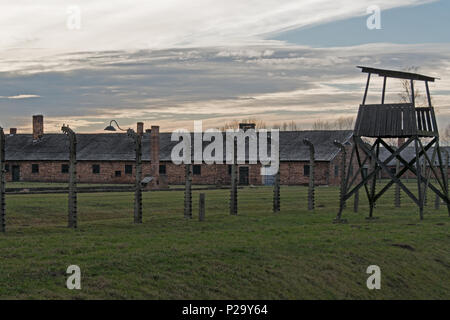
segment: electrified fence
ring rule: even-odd
[[[199,222],[211,217],[210,210],[235,216],[245,215],[250,212],[269,212],[279,214],[291,211],[296,211],[313,216],[319,209],[332,211],[336,209],[338,213],[334,222],[341,223],[347,221],[341,217],[346,208],[346,202],[353,198],[353,213],[369,211],[368,219],[372,219],[375,207],[386,208],[386,203],[391,208],[399,209],[414,204],[418,206],[420,219],[424,218],[424,209],[430,206],[427,191],[433,191],[436,195],[433,204],[434,210],[440,210],[441,200],[445,205],[450,216],[450,206],[448,192],[448,173],[449,153],[440,147],[438,129],[429,91],[428,84],[436,79],[421,75],[395,71],[361,67],[363,72],[369,73],[363,102],[360,106],[351,141],[333,141],[339,152],[335,174],[340,187],[325,187],[317,186],[317,175],[316,164],[321,160],[316,158],[320,154],[319,145],[314,145],[308,138],[293,142],[308,146],[309,156],[308,166],[303,165],[304,175],[308,177],[307,186],[287,187],[282,184],[281,166],[273,173],[271,186],[252,186],[248,179],[249,167],[237,161],[237,142],[233,139],[234,160],[230,166],[228,190],[213,190],[198,194],[193,183],[193,164],[184,163],[184,202],[178,202],[178,194],[173,193],[169,197],[164,190],[158,194],[152,192],[152,197],[143,198],[143,187],[152,182],[156,187],[160,181],[142,177],[142,124],[138,134],[131,129],[127,129],[127,135],[133,142],[135,152],[134,215],[134,224],[143,224],[143,203],[163,199],[165,203],[153,203],[148,206],[149,217],[154,212],[171,208],[177,211],[180,217],[183,209],[185,220],[193,220],[194,205],[198,205]],[[79,205],[77,182],[77,134],[67,126],[60,128],[68,138],[69,169],[68,182],[68,228],[77,228]],[[411,103],[393,104],[384,104],[387,78],[397,78],[410,81]],[[5,176],[6,146],[7,142],[2,128],[0,128],[0,232],[6,232],[6,180]],[[107,199],[116,206],[108,206],[109,210],[105,217],[115,217],[128,209],[128,194],[116,194],[111,197],[87,198],[92,206]],[[372,73],[384,78],[381,104],[369,105],[365,103]],[[429,107],[415,107],[414,81],[424,81],[427,94]],[[152,173],[156,177],[159,164],[157,152],[152,152]],[[414,146],[414,157],[408,161],[402,152],[409,145]],[[404,139],[404,141],[395,149],[384,140],[393,138]],[[414,175],[413,183],[405,182],[407,172]],[[387,150],[388,156],[382,160],[380,153],[381,148]],[[360,199],[359,189],[365,190],[367,200]],[[382,203],[378,201],[382,195],[393,198]],[[389,165],[392,160],[396,162],[394,173]],[[159,139],[151,146],[159,151]],[[387,180],[380,179],[381,172],[388,176]],[[407,196],[401,202],[401,191]],[[35,202],[32,208],[38,208],[40,204]],[[347,147],[352,150],[347,158]],[[389,190],[394,183],[397,188]],[[355,162],[358,170],[353,170]],[[15,206],[20,207],[21,203],[17,202]],[[277,149],[272,148],[275,155]],[[328,177],[331,171],[328,167]],[[289,149],[285,153],[293,151]]]
[[[4,133],[3,128],[0,127],[0,232],[5,232],[6,230],[6,216],[5,218],[6,213],[5,190],[5,137]]]

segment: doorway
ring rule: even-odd
[[[12,168],[12,181],[17,182],[15,181],[20,181],[20,166],[18,165],[13,165]]]
[[[249,167],[239,167],[239,185],[249,185]]]

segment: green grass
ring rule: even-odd
[[[239,216],[228,215],[228,202],[229,194],[227,190],[206,190],[206,222],[197,221],[198,190],[193,192],[194,206],[194,219],[187,221],[183,218],[183,192],[148,192],[143,194],[144,220],[143,225],[133,225],[133,193],[111,193],[79,194],[79,228],[73,231],[66,228],[67,196],[63,194],[47,195],[7,195],[7,233],[0,235],[0,299],[295,299],[450,299],[450,278],[449,219],[446,209],[433,210],[431,196],[423,221],[419,221],[418,210],[403,196],[402,209],[394,209],[392,191],[378,204],[375,214],[380,219],[366,220],[368,206],[361,192],[360,213],[352,213],[352,200],[344,213],[348,224],[331,224],[337,210],[337,187],[316,188],[317,209],[313,213],[306,210],[306,187],[282,187],[282,212],[272,214],[272,189],[267,187],[239,189]],[[66,277],[65,270],[71,264],[79,265],[82,273],[82,290],[68,290],[65,286]],[[381,290],[367,290],[365,269],[372,264],[380,266],[382,274]]]

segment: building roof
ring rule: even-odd
[[[437,78],[423,75],[415,73],[406,72],[393,70],[382,69],[360,66],[357,67],[360,68],[363,73],[371,73],[376,74],[382,77],[387,77],[403,79],[414,80],[425,81],[434,82]]]
[[[334,139],[346,144],[352,136],[352,130],[324,130],[320,131],[313,130],[309,131],[280,131],[280,155],[281,161],[309,161],[309,149],[303,142],[303,138],[308,138],[315,146],[315,157],[317,161],[330,161],[339,153],[339,149],[333,144]],[[69,139],[65,134],[45,134],[39,141],[33,141],[32,134],[24,134],[6,135],[6,161],[67,161],[69,157]],[[100,134],[77,134],[77,160],[82,161],[134,161],[134,142],[124,133],[102,133]],[[161,132],[160,137],[160,161],[171,161],[171,151],[178,141],[171,141],[171,133]],[[150,134],[145,133],[143,137],[143,161],[151,161],[151,146]],[[224,156],[226,149],[226,141],[224,137]],[[203,142],[204,148],[210,142]]]

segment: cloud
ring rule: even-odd
[[[238,46],[257,44],[274,44],[266,39],[271,35],[290,29],[315,25],[356,16],[366,15],[366,9],[373,4],[373,0],[320,0],[316,1],[304,0],[286,0],[281,2],[277,0],[230,0],[223,2],[204,0],[189,1],[181,0],[161,0],[157,1],[137,0],[132,1],[112,0],[81,0],[71,3],[55,0],[42,0],[38,2],[31,0],[2,3],[0,37],[0,47],[5,55],[12,48],[41,48],[64,52],[145,49],[155,49],[183,47]],[[378,0],[377,4],[384,10],[396,7],[415,5],[430,2],[430,0]]]
[[[403,69],[412,66],[420,66],[420,73],[443,78],[435,83],[430,84],[441,127],[450,121],[450,55],[450,44],[418,45],[371,44],[342,48],[316,48],[282,45],[247,46],[231,48],[211,48],[121,51],[68,54],[34,60],[32,56],[27,63],[33,72],[26,69],[19,63],[9,65],[13,70],[3,72],[0,94],[7,97],[16,95],[18,89],[38,95],[41,99],[0,99],[2,124],[25,129],[29,127],[32,112],[46,115],[47,130],[57,131],[64,122],[80,132],[102,131],[109,120],[116,118],[123,127],[134,127],[137,121],[144,121],[146,125],[159,124],[163,130],[170,130],[180,127],[190,127],[193,120],[203,119],[206,126],[220,126],[227,121],[252,117],[261,119],[270,124],[293,120],[302,124],[302,128],[309,128],[316,119],[328,120],[340,116],[355,115],[361,101],[365,77],[355,66],[362,64],[377,67]],[[379,102],[382,80],[375,77],[370,90],[369,101]],[[399,81],[389,80],[387,101],[398,100]]]
[[[0,98],[15,99],[24,99],[37,98],[41,97],[39,95],[27,94],[21,94],[17,95],[11,96],[4,97],[6,96],[0,96]]]

